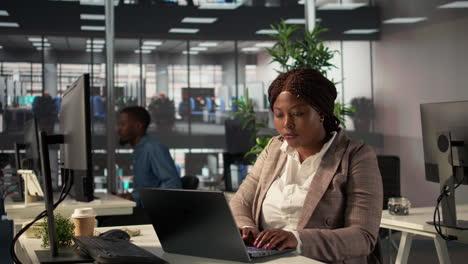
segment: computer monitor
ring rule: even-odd
[[[185,175],[195,176],[198,175],[203,175],[203,168],[208,168],[210,175],[217,172],[217,167],[218,161],[217,157],[218,153],[185,153]]]
[[[68,88],[63,95],[59,117],[61,129],[64,139],[61,150],[63,164],[63,168],[70,170],[74,179],[74,188],[72,194],[77,201],[89,202],[93,200],[94,186],[91,146],[91,136],[90,85],[89,74],[84,74],[70,86]]]
[[[36,175],[40,175],[41,168],[40,165],[39,139],[39,133],[38,124],[37,119],[33,118],[25,122],[24,139],[24,144],[26,151],[26,158],[28,159],[27,166],[21,166],[21,160],[18,160],[19,164],[17,163],[18,169],[29,169],[34,171]]]
[[[468,221],[457,220],[455,197],[455,186],[462,184],[468,184],[468,101],[460,101],[458,102],[450,102],[421,104],[420,108],[421,112],[422,132],[426,178],[429,181],[440,183],[441,191],[442,223],[435,223],[439,225],[452,227],[460,229],[468,229]]]
[[[64,91],[59,119],[60,119],[62,135],[49,135],[44,131],[39,131],[39,149],[41,164],[41,170],[44,183],[45,202],[50,250],[42,250],[36,251],[37,257],[41,263],[61,263],[68,262],[72,260],[81,263],[83,258],[76,250],[58,250],[54,216],[53,212],[54,206],[52,191],[51,176],[49,154],[49,145],[54,144],[61,144],[62,152],[63,169],[62,172],[67,174],[66,179],[73,179],[65,185],[70,189],[72,182],[74,185],[74,190],[75,200],[88,202],[93,200],[94,184],[92,171],[91,156],[90,95],[89,74],[84,74]]]

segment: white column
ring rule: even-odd
[[[57,64],[53,63],[45,63],[44,66],[44,76],[45,90],[48,91],[51,96],[54,97],[57,95],[57,87],[58,79],[57,68]]]
[[[305,3],[305,11],[306,25],[308,30],[311,31],[315,28],[316,16],[315,0],[306,0]]]
[[[106,42],[106,74],[107,96],[107,120],[106,124],[107,154],[107,175],[108,191],[115,191],[117,186],[116,187],[115,152],[115,132],[114,128],[116,123],[115,120],[115,102],[114,79],[114,9],[113,0],[106,0],[105,5]]]

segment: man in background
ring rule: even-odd
[[[57,106],[54,100],[50,95],[48,91],[44,91],[42,96],[39,96],[34,99],[32,106],[33,113],[38,122],[39,129],[45,131],[49,134],[53,134],[54,130],[54,126],[56,121],[58,117],[58,111]]]
[[[137,204],[137,206],[142,206],[138,190],[144,188],[153,188],[176,189],[182,188],[181,180],[176,170],[176,167],[167,147],[155,139],[147,135],[147,130],[150,123],[150,116],[148,112],[145,108],[137,106],[133,106],[125,108],[121,111],[119,116],[118,131],[121,145],[129,144],[134,148],[133,157],[133,163],[134,175],[133,182],[134,186],[133,199]]]

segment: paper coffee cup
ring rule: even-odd
[[[76,208],[74,211],[73,215],[71,216],[76,229],[74,231],[75,236],[93,236],[94,233],[95,221],[96,212],[91,208]]]

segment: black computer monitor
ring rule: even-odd
[[[468,221],[457,220],[455,198],[455,186],[468,183],[468,101],[460,101],[458,102],[450,102],[421,104],[420,108],[421,112],[422,132],[426,178],[429,181],[440,183],[441,191],[442,222],[440,225],[463,229],[468,229]]]
[[[75,250],[58,250],[54,216],[53,211],[55,205],[53,200],[51,178],[49,155],[49,145],[54,144],[61,144],[61,149],[63,165],[63,172],[68,176],[64,178],[69,183],[64,185],[69,189],[74,184],[74,190],[75,200],[88,202],[93,200],[94,184],[92,175],[91,156],[90,95],[89,74],[84,74],[70,86],[64,92],[60,114],[61,132],[64,134],[58,135],[49,135],[44,131],[39,131],[39,149],[41,165],[41,172],[44,184],[45,203],[47,219],[50,250],[40,250],[36,251],[37,257],[41,263],[68,263],[72,260],[81,263],[85,257]],[[65,199],[66,195],[60,199]]]
[[[91,143],[91,133],[90,86],[89,74],[84,74],[70,86],[66,90],[63,95],[59,116],[61,131],[64,137],[64,141],[61,148],[61,155],[63,163],[63,168],[69,170],[74,180],[74,188],[72,194],[77,201],[88,202],[94,200],[94,182],[92,162]]]
[[[38,121],[34,118],[33,118],[25,122],[24,139],[24,146],[26,150],[26,158],[28,162],[26,166],[21,166],[21,160],[16,161],[20,164],[17,164],[18,169],[22,168],[23,169],[29,169],[34,171],[36,175],[40,176],[40,169],[41,171],[40,163],[39,140],[38,135],[39,137]]]
[[[218,153],[185,153],[185,175],[195,176],[198,175],[202,175],[203,171],[201,170],[205,167],[209,169],[210,175],[217,173],[218,167]]]
[[[39,135],[38,124],[37,119],[33,118],[25,122],[24,129],[24,138],[23,143],[15,143],[15,161],[17,170],[23,169],[27,169],[32,170],[40,179],[41,171],[40,159],[39,140]],[[18,177],[18,185],[19,195],[12,197],[14,201],[24,201],[24,182],[20,174],[16,173]],[[25,149],[25,159],[21,159],[21,151]]]

